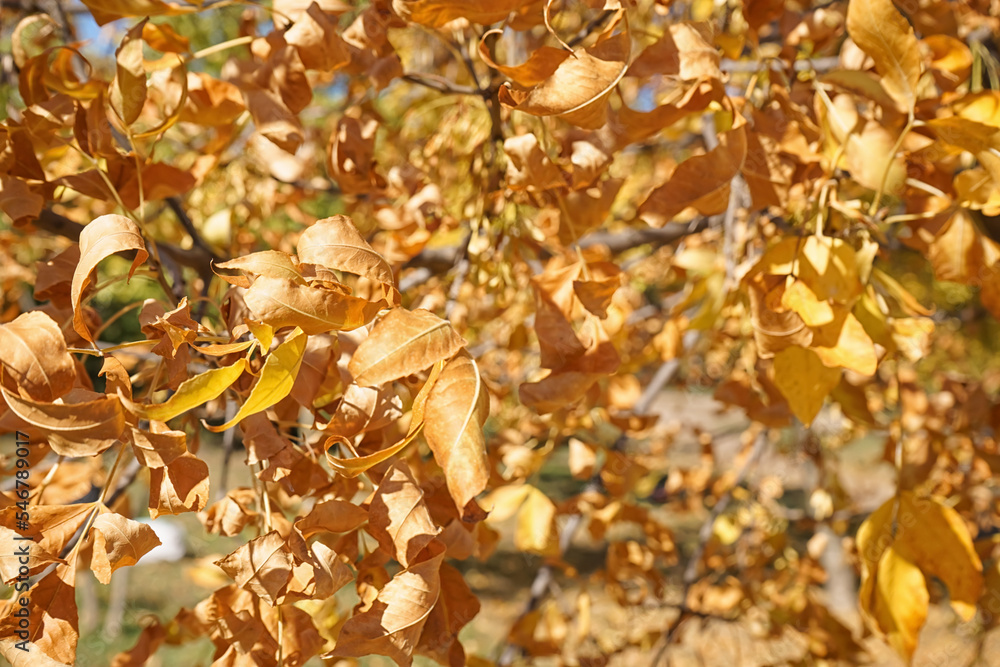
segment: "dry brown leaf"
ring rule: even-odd
[[[377,164],[374,157],[376,135],[379,125],[375,119],[369,118],[360,119],[346,115],[339,120],[335,133],[331,133],[326,164],[329,175],[340,187],[344,192],[351,194],[362,194],[382,189],[386,185],[383,178],[376,170]]]
[[[440,531],[432,519],[424,499],[424,493],[416,483],[405,463],[397,460],[385,473],[370,503],[367,531],[378,540],[380,546],[406,568],[418,561],[425,548],[433,541]]]
[[[688,207],[692,207],[704,215],[714,215],[725,211],[729,203],[730,184],[742,167],[747,153],[746,124],[738,114],[732,129],[719,135],[719,145],[704,155],[691,157],[680,164],[666,182],[655,189],[639,207],[639,215],[654,227],[662,227]]]
[[[196,7],[180,5],[159,0],[82,0],[83,4],[89,9],[98,25],[102,26],[113,21],[126,17],[140,17],[187,14],[197,11]]]
[[[152,519],[162,515],[173,515],[191,511],[200,511],[206,506],[209,495],[209,471],[206,463],[189,452],[185,452],[163,468],[150,469],[149,513]]]
[[[341,68],[351,62],[347,46],[341,37],[335,17],[327,13],[317,4],[311,3],[306,11],[299,13],[294,24],[285,34],[286,41],[297,49],[300,58],[306,69],[328,72]]]
[[[374,250],[362,236],[350,218],[342,214],[317,221],[303,232],[297,243],[297,254],[300,262],[320,265],[330,269],[352,273],[391,286],[394,282],[392,269],[383,257]]]
[[[464,18],[471,22],[486,25],[505,19],[510,14],[535,0],[392,0],[392,10],[405,20],[433,27],[440,27],[455,19]]]
[[[551,162],[540,146],[534,134],[525,134],[520,136],[507,138],[504,142],[504,151],[509,158],[506,176],[507,186],[514,190],[541,191],[566,185],[566,180],[559,168]]]
[[[298,284],[286,278],[261,276],[256,278],[244,296],[244,301],[257,319],[277,329],[289,326],[298,326],[307,334],[312,335],[337,330],[351,330],[370,322],[381,309],[389,305],[383,301],[373,302],[350,295],[345,287],[334,284]]]
[[[140,558],[161,543],[152,527],[147,524],[128,519],[120,514],[109,512],[101,513],[91,526],[91,534],[93,541],[93,552],[91,568],[100,582],[104,584],[110,584],[112,573],[119,568],[137,564]]]
[[[666,32],[659,40],[642,51],[629,67],[628,76],[645,77],[659,74],[678,77],[682,80],[696,80],[704,78],[721,78],[719,66],[722,57],[713,44],[713,29],[710,23],[702,22],[680,22],[669,25]]]
[[[116,52],[117,73],[109,92],[109,102],[111,107],[126,126],[132,125],[138,118],[141,113],[147,97],[147,89],[146,74],[143,62],[143,44],[142,35],[148,19],[144,19],[128,30]]]
[[[346,533],[362,526],[368,519],[368,511],[344,500],[331,499],[316,504],[307,515],[297,520],[294,525],[301,533],[305,539],[320,533]]]
[[[364,387],[382,384],[420,372],[436,363],[450,358],[466,345],[466,341],[456,332],[448,322],[425,310],[411,311],[397,307],[377,320],[368,337],[359,345],[347,368],[357,384]]]
[[[440,595],[440,570],[444,552],[444,547],[436,543],[437,547],[428,558],[396,574],[382,589],[370,608],[348,619],[341,631],[334,650],[322,657],[351,657],[367,655],[373,653],[390,657],[401,667],[409,667],[412,663],[412,656],[429,616]]]
[[[483,429],[490,410],[489,396],[475,361],[467,356],[461,355],[448,362],[430,393],[426,407],[424,435],[437,461],[444,471],[449,491],[460,513],[476,495],[484,490],[489,479],[489,466]]]
[[[284,593],[292,574],[292,555],[285,541],[277,531],[272,531],[250,541],[216,563],[228,575],[235,580],[237,585],[261,597],[273,606]]]
[[[249,508],[258,499],[255,490],[247,487],[242,487],[229,491],[224,498],[214,503],[198,516],[208,533],[217,533],[223,536],[237,536],[248,525],[256,519],[259,513]]]
[[[532,52],[527,61],[519,65],[513,66],[502,65],[494,60],[486,43],[488,39],[502,34],[502,30],[491,30],[484,34],[479,43],[479,55],[486,64],[505,75],[519,85],[527,88],[540,84],[550,77],[556,70],[560,64],[572,55],[568,50],[546,46],[542,46]]]
[[[0,636],[7,638],[14,637],[35,644],[49,659],[66,664],[76,664],[76,648],[79,637],[79,623],[75,591],[76,560],[66,565],[57,565],[53,571],[35,583],[24,595],[30,602],[25,608],[30,620],[28,630],[21,628],[14,612],[22,608],[18,603],[7,606],[7,614],[0,619]],[[26,636],[17,634],[23,631]]]
[[[143,238],[137,225],[128,218],[114,214],[108,214],[97,218],[84,227],[80,235],[80,259],[73,276],[71,295],[71,303],[74,310],[73,328],[86,340],[92,341],[91,333],[85,321],[81,305],[84,291],[91,281],[92,272],[103,259],[118,252],[129,250],[137,250],[128,274],[129,279],[135,271],[148,257]]]
[[[170,464],[179,456],[187,452],[187,437],[184,431],[177,431],[165,429],[154,431],[144,431],[131,427],[131,443],[137,459],[141,465],[150,468],[162,468]]]
[[[124,413],[119,398],[82,389],[74,389],[52,403],[37,402],[14,395],[6,386],[0,386],[0,392],[13,414],[25,423],[37,428],[48,438],[49,444],[57,454],[70,457],[93,456],[107,449],[121,437],[126,425]],[[0,383],[3,375],[0,371]]]
[[[5,368],[5,375],[15,382],[20,396],[38,401],[51,402],[64,395],[73,388],[77,377],[76,366],[73,358],[67,350],[66,342],[58,325],[47,315],[39,311],[33,311],[19,316],[11,322],[0,326],[0,360]]]
[[[626,73],[631,43],[631,39],[627,30],[615,35],[610,34],[619,21],[613,21],[610,28],[595,45],[575,52],[574,56],[563,60],[546,80],[528,90],[515,90],[506,85],[499,90],[499,99],[504,106],[537,116],[558,115],[568,122],[586,129],[597,129],[605,125],[607,118],[607,100],[615,86]]]
[[[465,652],[457,637],[459,633],[480,611],[479,601],[466,582],[461,572],[447,563],[442,563],[440,571],[441,592],[438,600],[426,621],[417,648],[417,652],[432,658],[439,663],[451,667],[461,667],[467,664]]]

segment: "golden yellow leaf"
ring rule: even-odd
[[[532,486],[519,510],[514,537],[515,546],[521,551],[549,556],[557,555],[559,551],[558,537],[555,520],[556,508],[551,499],[537,488]]]
[[[826,398],[839,381],[841,374],[840,370],[826,366],[817,354],[811,350],[796,346],[792,346],[782,350],[775,355],[773,364],[774,382],[787,401],[791,410],[806,426],[810,425],[820,410]]]
[[[916,91],[922,68],[919,46],[912,27],[896,8],[891,0],[850,0],[847,15],[847,31],[856,44],[874,60],[876,69],[882,78],[882,85],[902,109],[912,111],[916,104],[917,95]]]
[[[206,371],[183,382],[168,400],[160,404],[138,404],[125,400],[128,409],[143,418],[163,422],[167,421],[202,404],[219,396],[240,377],[247,368],[245,359],[241,358],[232,365]]]
[[[873,341],[853,313],[845,311],[841,308],[832,322],[821,327],[815,328],[811,348],[817,354],[824,364],[830,367],[842,367],[870,377],[875,373],[878,361]]]
[[[371,454],[348,459],[338,458],[331,455],[330,450],[334,445],[344,445],[348,443],[347,439],[339,435],[333,436],[326,441],[324,445],[327,460],[331,468],[336,472],[347,477],[354,477],[400,452],[413,442],[424,426],[424,410],[427,399],[436,382],[441,371],[444,366],[444,362],[438,362],[434,366],[427,380],[413,401],[409,426],[406,435],[395,444]]]
[[[781,305],[796,312],[807,326],[821,326],[832,322],[834,318],[834,311],[828,302],[819,300],[814,293],[804,281],[789,277],[789,281],[781,297]]]
[[[924,575],[937,577],[948,586],[952,607],[965,620],[971,620],[983,588],[982,564],[963,520],[955,510],[930,498],[922,498],[904,490],[877,509],[859,528],[857,539],[862,568],[860,598],[863,615],[870,626],[888,637],[894,648],[909,660],[912,656],[919,632],[926,618],[928,595]]]
[[[300,329],[296,329],[287,339],[268,354],[257,381],[252,388],[249,396],[232,419],[225,423],[217,426],[206,424],[206,428],[213,432],[221,432],[237,424],[248,416],[267,409],[282,399],[290,393],[302,362],[308,338]]]

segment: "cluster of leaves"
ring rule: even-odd
[[[670,524],[645,498],[662,500],[669,516],[712,509],[685,570],[678,614],[669,626],[608,639],[589,624],[589,593],[580,592],[573,641],[567,641],[569,615],[538,586],[506,642],[529,656],[560,655],[568,664],[602,660],[665,635],[665,649],[688,618],[756,618],[766,636],[790,629],[809,639],[800,659],[854,660],[865,650],[823,602],[820,534],[801,547],[788,538],[791,521],[847,531],[859,509],[827,462],[841,445],[870,431],[881,435],[898,472],[897,492],[861,524],[855,539],[862,616],[904,658],[912,660],[938,578],[960,618],[995,625],[998,594],[996,388],[945,377],[927,389],[913,369],[936,340],[933,313],[907,290],[894,257],[922,253],[937,279],[977,287],[982,307],[1000,317],[1000,246],[991,236],[991,217],[1000,213],[1000,97],[989,43],[999,28],[986,3],[911,3],[904,14],[889,0],[823,3],[500,0],[275,0],[269,8],[248,3],[229,33],[197,49],[185,29],[230,5],[82,0],[94,21],[119,27],[113,62],[77,41],[65,17],[15,9],[8,76],[17,78],[0,132],[0,208],[14,223],[0,234],[3,292],[0,313],[0,431],[31,439],[31,526],[19,525],[16,495],[0,492],[0,577],[17,581],[17,536],[33,539],[30,653],[17,649],[15,599],[0,607],[0,653],[14,664],[73,664],[79,632],[74,581],[86,563],[102,583],[158,544],[151,528],[129,517],[122,492],[147,470],[151,517],[196,511],[207,532],[248,540],[215,564],[233,581],[192,608],[150,625],[119,664],[141,664],[162,645],[210,638],[217,664],[290,665],[377,653],[407,666],[418,653],[450,666],[471,662],[457,636],[479,611],[479,600],[451,561],[489,557],[512,521],[514,549],[544,558],[543,585],[584,521],[593,540],[609,542],[600,581],[617,604],[667,603],[664,570],[680,556]],[[740,441],[745,465],[738,474],[717,462],[709,433],[693,466],[667,456],[672,434],[651,431],[650,404],[661,385],[680,374],[753,422]],[[748,469],[785,427],[813,424],[827,405],[840,430],[807,451],[824,478],[796,519],[781,503],[782,480],[764,477],[753,497],[742,491]],[[205,431],[241,438],[254,486],[210,490]],[[581,492],[558,500],[539,484],[539,472],[564,450]],[[119,280],[154,280],[157,296],[109,310],[101,299]],[[101,337],[121,319],[136,320],[142,339],[107,342]],[[360,602],[339,610],[333,594],[353,581]],[[15,458],[3,450],[4,477],[15,479]],[[98,499],[76,503],[93,482]]]

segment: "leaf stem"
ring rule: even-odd
[[[915,120],[912,109],[909,114],[907,122],[896,141],[889,155],[889,159],[883,172],[879,187],[869,209],[869,216],[873,217],[881,205],[881,200],[883,196],[892,165],[905,137],[914,125]]]

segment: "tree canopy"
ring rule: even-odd
[[[377,653],[405,666],[421,655],[446,666],[505,664],[554,656],[561,665],[600,665],[637,655],[671,665],[695,628],[744,623],[758,638],[791,636],[800,648],[782,664],[854,664],[886,645],[906,663],[921,659],[921,632],[934,612],[956,616],[955,634],[978,655],[1000,616],[998,485],[1000,261],[1000,24],[994,3],[872,0],[785,3],[768,0],[274,0],[2,2],[0,109],[0,437],[0,574],[14,595],[0,605],[0,653],[14,665],[77,664],[77,581],[91,575],[104,584],[159,543],[143,516],[196,514],[205,533],[238,538],[240,547],[212,561],[225,583],[192,608],[151,620],[114,665],[138,665],[163,648],[208,639],[214,665],[324,665]],[[494,623],[495,652],[476,655],[459,638],[482,606],[467,563],[490,560],[499,550],[523,554],[532,584],[507,593],[523,607],[508,628]],[[624,609],[665,611],[653,622],[611,633],[592,604],[596,594]],[[836,603],[829,582],[837,565],[848,578],[859,625]],[[598,550],[600,563],[581,578],[571,554],[583,542]],[[13,555],[24,540],[31,544],[29,592],[13,593],[23,563]],[[696,425],[678,395],[699,396],[712,412]],[[32,617],[26,641],[17,635],[21,594]],[[865,468],[887,472],[866,485],[850,476]]]

